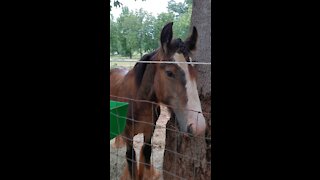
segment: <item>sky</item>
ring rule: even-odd
[[[167,12],[167,5],[169,0],[148,0],[144,1],[140,0],[120,0],[120,2],[124,5],[122,6],[126,6],[130,9],[128,10],[137,10],[141,8],[151,13],[155,16],[163,12]],[[112,11],[110,13],[111,15],[112,13],[116,20],[117,17],[118,18],[121,12],[121,6],[120,8],[116,7],[112,7]],[[175,0],[175,2],[184,2],[184,0]]]

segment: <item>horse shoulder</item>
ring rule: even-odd
[[[110,71],[110,94],[116,96],[128,98],[135,98],[136,94],[136,90],[135,77],[133,71],[129,71],[128,69],[120,68],[115,68]]]

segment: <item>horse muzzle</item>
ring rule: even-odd
[[[179,131],[183,133],[187,133],[187,135],[196,136],[201,136],[205,134],[206,126],[206,122],[204,117],[202,113],[194,112],[177,112],[176,114],[175,112],[177,122],[178,122]]]

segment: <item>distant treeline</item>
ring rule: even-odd
[[[150,13],[141,9],[137,11],[130,11],[128,7],[122,7],[122,11],[119,18],[115,19],[111,13],[110,18],[110,55],[119,55],[128,57],[132,58],[133,54],[139,54],[141,57],[145,52],[149,52],[156,49],[159,45],[159,39],[162,28],[167,22],[173,21],[174,23],[173,29],[174,33],[174,37],[179,37],[184,40],[188,35],[189,31],[192,9],[192,0],[186,0],[182,3],[177,3],[173,0],[169,1],[167,6],[168,12],[159,14],[157,17],[154,16]]]

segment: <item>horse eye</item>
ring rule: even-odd
[[[170,71],[165,71],[167,76],[173,78],[174,78],[174,74]]]

